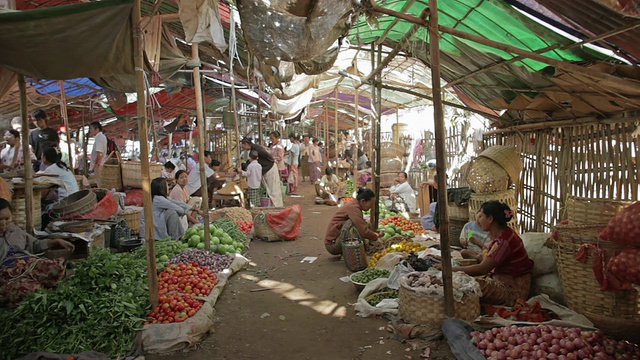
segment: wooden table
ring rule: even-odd
[[[227,201],[237,201],[240,203],[240,207],[245,208],[245,200],[244,193],[240,193],[235,195],[227,195],[217,194],[217,193],[212,196],[212,201],[220,201],[221,205],[221,207],[224,207],[224,202]]]

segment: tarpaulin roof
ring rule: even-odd
[[[0,64],[18,73],[36,78],[61,80],[82,77],[99,77],[133,73],[133,46],[131,16],[133,5],[132,0],[110,0],[75,5],[43,8],[26,12],[9,12],[0,14],[0,48],[2,52]]]
[[[517,10],[505,1],[461,0],[440,1],[438,11],[441,25],[527,51],[541,54],[551,59],[577,66],[561,69],[533,59],[519,58],[507,51],[441,32],[441,73],[448,87],[466,95],[472,102],[497,111],[508,110],[502,115],[505,121],[496,125],[503,126],[523,122],[592,116],[600,116],[640,107],[640,77],[635,69],[621,64],[619,60],[584,46],[573,46],[576,42],[541,24]],[[399,46],[405,51],[429,64],[428,46],[430,40],[427,29],[420,25],[415,32],[414,24],[402,19],[372,11],[361,17],[348,34],[352,43],[365,44],[381,41],[390,46]],[[428,0],[388,0],[379,4],[384,8],[418,17],[428,8]],[[594,0],[586,0],[592,5]]]

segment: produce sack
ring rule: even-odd
[[[557,272],[555,257],[554,251],[544,245],[551,236],[550,233],[531,232],[522,234],[521,237],[527,253],[530,259],[534,261],[534,266],[532,270],[532,274],[534,278],[538,276]]]
[[[74,218],[89,219],[104,220],[108,220],[118,212],[119,205],[114,197],[114,194],[110,192],[107,192],[103,199],[98,202],[93,208],[92,210]]]
[[[600,238],[610,241],[622,246],[629,247],[633,247],[640,246],[640,202],[636,202],[623,210],[609,221],[608,225],[599,234]]]
[[[134,189],[126,191],[125,204],[125,206],[143,206],[143,196],[142,189]]]
[[[368,317],[374,315],[380,315],[387,314],[398,315],[398,308],[380,308],[369,304],[366,298],[375,293],[383,291],[387,286],[388,278],[378,278],[369,282],[361,292],[358,297],[357,301],[354,305],[354,308],[359,316],[364,317]],[[397,301],[399,299],[392,299]]]
[[[265,218],[267,223],[280,238],[291,241],[296,239],[300,234],[302,218],[301,206],[297,204],[283,210],[283,211],[276,213],[266,213]]]
[[[561,282],[558,273],[553,273],[545,274],[534,278],[531,285],[531,295],[536,295],[545,294],[551,299],[556,302],[561,304],[565,304],[564,294]]]
[[[204,303],[198,312],[193,316],[180,323],[160,324],[152,324],[144,325],[138,338],[142,350],[146,353],[164,353],[176,351],[184,349],[200,341],[213,325],[214,313],[215,315],[214,307],[217,300],[228,280],[231,275],[246,267],[249,261],[243,256],[236,254],[234,260],[229,268],[218,274],[218,283],[213,289],[209,295],[205,297],[196,297],[197,299],[204,300]]]
[[[615,276],[622,281],[635,284],[640,284],[640,249],[625,249],[611,259],[606,268]]]

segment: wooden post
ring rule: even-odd
[[[337,171],[339,162],[337,161],[340,157],[338,152],[339,148],[338,142],[339,140],[339,133],[338,112],[338,92],[336,89],[335,95],[335,99],[334,103],[335,109],[335,115],[334,122],[335,130],[334,134],[335,138],[334,144],[336,163],[336,173]]]
[[[262,80],[258,80],[258,100],[257,104],[258,132],[258,140],[260,145],[263,145],[263,132],[261,110],[261,103],[262,99],[261,96],[262,92],[263,84]]]
[[[429,20],[432,90],[434,109],[435,133],[436,165],[436,169],[438,176],[438,201],[440,239],[442,262],[443,280],[445,300],[445,315],[453,318],[455,314],[453,292],[451,256],[449,240],[449,221],[447,205],[448,202],[446,178],[446,171],[447,165],[445,140],[446,132],[444,120],[440,78],[440,57],[439,42],[437,0],[429,0],[430,15]]]
[[[65,129],[65,133],[67,140],[69,159],[69,167],[73,170],[73,164],[71,140],[69,128],[68,116],[66,104],[66,99],[64,81],[60,80],[59,82],[60,92],[60,102],[61,100],[60,107],[61,115],[63,118]]]
[[[148,128],[146,110],[145,75],[144,71],[142,29],[140,26],[141,14],[141,0],[134,1],[133,19],[134,35],[134,61],[137,96],[137,109],[140,143],[140,153],[142,173],[142,184],[145,224],[145,228],[148,268],[148,277],[150,301],[153,307],[157,306],[158,302],[158,294],[157,271],[155,251],[155,236],[153,220],[152,199],[150,185],[150,171],[148,133]]]
[[[202,79],[200,73],[200,67],[198,66],[193,68],[193,77],[196,106],[196,117],[198,129],[199,165],[201,188],[202,203],[204,226],[204,233],[205,249],[210,250],[209,212],[210,206],[208,190],[208,185],[206,173],[206,166],[210,165],[205,163],[205,140],[206,126],[204,116],[204,109],[201,83]],[[198,42],[191,45],[192,55],[192,60],[199,62]]]
[[[353,140],[354,144],[353,149],[353,155],[354,159],[352,169],[354,176],[354,184],[357,180],[355,176],[357,173],[358,167],[357,169],[358,157],[359,159],[358,152],[359,147],[358,144],[358,135],[359,113],[359,89],[355,88],[355,110],[354,117],[355,115],[354,124],[354,136]],[[349,196],[353,196],[353,194],[348,194]]]
[[[236,136],[235,137],[234,142],[236,145],[236,167],[241,161],[241,147],[239,141],[240,141],[239,137],[240,135],[239,128],[239,124],[237,112],[236,95],[235,83],[235,79],[233,71],[232,72],[233,67],[231,65],[230,69],[231,69],[230,73],[231,91],[232,98],[231,105],[231,109],[234,115],[235,129]],[[233,59],[230,60],[233,61]]]
[[[372,108],[374,112],[372,119],[371,134],[371,145],[375,150],[375,156],[373,170],[373,185],[375,194],[380,194],[380,146],[379,148],[381,109],[381,89],[377,84],[371,86],[372,100]],[[371,226],[374,230],[378,228],[379,216],[380,208],[379,203],[379,199],[377,199],[371,212]],[[381,44],[378,49],[378,58],[376,62],[376,59],[375,43],[371,43],[371,61],[372,69],[375,69],[377,63],[379,64],[381,60]],[[376,80],[381,80],[380,72],[375,75]]]
[[[29,159],[30,150],[29,145],[29,127],[28,120],[27,99],[25,79],[23,75],[19,74],[18,79],[20,98],[22,125],[21,133],[23,154],[24,154],[25,174],[25,201],[26,221],[25,230],[32,235],[34,231],[33,206],[33,168]]]

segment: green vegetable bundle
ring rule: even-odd
[[[224,231],[236,241],[240,242],[246,245],[247,241],[247,235],[242,231],[237,223],[230,219],[227,218],[223,218],[218,220],[213,223],[216,227],[221,229]]]
[[[349,179],[345,181],[346,187],[347,185],[346,192],[347,196],[353,196],[354,190],[354,181],[351,179]]]
[[[38,292],[24,300],[18,307],[12,310],[0,311],[0,323],[7,325],[6,330],[0,333],[0,358],[13,359],[32,352],[45,351],[61,354],[75,354],[85,351],[93,350],[115,356],[129,354],[133,348],[136,331],[141,328],[145,317],[152,310],[148,300],[148,288],[146,266],[146,261],[137,258],[130,253],[113,254],[108,250],[99,249],[93,252],[86,261],[77,263],[74,275],[63,280],[57,288]]]
[[[371,281],[378,278],[387,278],[390,276],[390,272],[388,270],[376,268],[368,268],[355,274],[351,277],[352,281],[363,284],[369,283]]]

